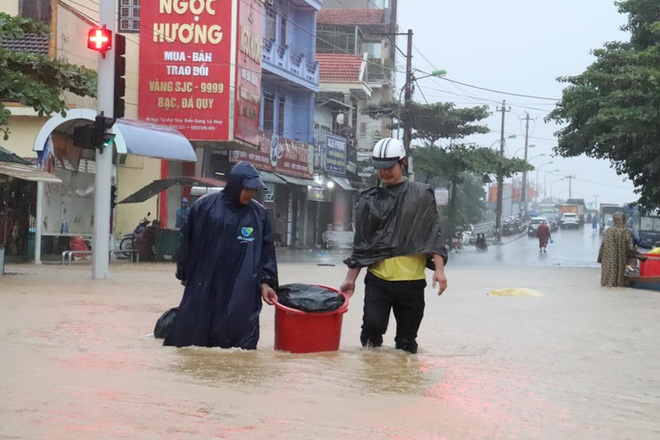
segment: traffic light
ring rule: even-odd
[[[94,147],[93,137],[94,133],[94,127],[90,124],[74,127],[73,140],[73,145],[85,149],[93,149]]]
[[[124,117],[125,109],[125,100],[124,100],[126,84],[125,78],[126,70],[126,61],[125,57],[126,39],[124,35],[116,34],[115,38],[114,57],[115,61],[114,86],[114,118],[120,118]]]
[[[100,52],[104,58],[105,57],[105,53],[112,48],[112,31],[103,26],[104,27],[96,27],[92,28],[88,31],[87,42],[87,46],[91,49]]]
[[[105,117],[102,113],[96,116],[93,129],[92,143],[95,148],[99,149],[100,153],[103,153],[104,148],[110,146],[116,135],[112,133],[107,133],[107,130],[111,129],[117,119]]]
[[[111,209],[113,209],[116,207],[117,203],[117,187],[116,185],[112,185],[111,188],[110,198],[111,202]]]

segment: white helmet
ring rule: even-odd
[[[373,164],[376,169],[384,169],[392,167],[401,160],[403,160],[406,156],[405,148],[403,144],[400,140],[392,138],[383,138],[375,144],[372,155]]]

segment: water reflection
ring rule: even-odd
[[[433,365],[428,361],[423,361],[417,356],[406,353],[400,350],[382,347],[376,350],[366,350],[361,352],[359,358],[363,374],[360,383],[356,385],[361,387],[366,393],[387,393],[415,395],[421,396],[439,380],[442,375],[437,369],[437,365]]]
[[[204,382],[260,386],[266,386],[268,376],[263,373],[272,367],[272,358],[257,350],[225,349],[197,347],[178,348],[172,369],[183,374]]]

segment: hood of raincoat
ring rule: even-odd
[[[234,166],[227,177],[227,183],[223,192],[230,202],[233,204],[240,205],[240,194],[243,188],[255,188],[264,187],[264,185],[260,178],[258,172],[250,162],[241,161]]]
[[[613,215],[613,226],[620,227],[625,227],[626,225],[626,217],[624,213],[622,212],[615,212]]]
[[[386,258],[408,255],[423,254],[430,258],[434,254],[440,255],[447,262],[447,252],[442,240],[434,193],[431,186],[415,182],[405,182],[392,186],[371,188],[362,192],[356,205],[354,219],[356,227],[352,255],[343,262],[350,267],[364,267]]]

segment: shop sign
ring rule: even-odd
[[[347,145],[346,138],[333,135],[327,135],[326,138],[325,161],[325,170],[342,175],[346,174],[347,153],[346,149]]]
[[[257,0],[199,0],[191,1],[169,0],[141,2],[140,64],[139,68],[138,117],[142,120],[175,128],[190,140],[231,141],[237,138],[256,145],[258,139],[259,103],[261,76],[261,53],[263,17],[262,3]]]
[[[325,202],[329,202],[331,201],[330,197],[329,192],[323,188],[311,187],[307,186],[307,201]]]
[[[269,132],[260,131],[260,137],[259,148],[253,151],[239,150],[232,150],[229,157],[231,162],[236,163],[243,160],[251,163],[257,168],[265,171],[280,172],[284,174],[307,179],[311,179],[313,175],[313,146],[305,143],[285,138]]]

